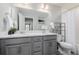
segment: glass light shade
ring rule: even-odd
[[[52,28],[56,28],[54,26],[54,23],[50,23],[50,25]]]

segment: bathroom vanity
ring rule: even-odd
[[[4,36],[0,36],[0,54],[3,55],[56,55],[57,51],[57,35],[55,33],[52,33],[48,34],[37,34],[39,35],[35,34],[34,35],[32,34],[28,35],[30,34],[27,35],[23,34],[17,34]]]

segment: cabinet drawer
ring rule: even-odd
[[[42,41],[42,37],[33,37],[33,42],[41,42]]]
[[[57,37],[56,35],[49,35],[51,36],[48,35],[46,36],[44,36],[44,40],[54,40],[55,39],[56,41]]]
[[[37,42],[33,43],[33,49],[31,50],[35,51],[39,51],[42,50],[42,42]]]
[[[33,55],[42,55],[42,52],[35,52],[37,53],[33,53]]]
[[[15,39],[8,39],[4,40],[4,44],[14,44],[25,43],[30,43],[31,42],[31,38],[17,38]]]

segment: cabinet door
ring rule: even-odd
[[[5,46],[5,54],[8,55],[19,55],[20,53],[20,45],[12,45],[10,46]]]
[[[31,55],[31,43],[25,43],[27,44],[22,44],[21,47],[21,55]]]
[[[44,41],[43,46],[44,47],[43,50],[43,54],[48,55],[56,54],[57,48],[56,41],[54,40],[47,40],[49,41]]]

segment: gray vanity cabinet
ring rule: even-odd
[[[57,44],[56,39],[56,35],[45,35],[43,36],[36,36],[24,37],[10,38],[8,38],[0,39],[0,54],[7,55],[53,55],[54,54],[55,55],[57,51]]]
[[[31,44],[29,43],[27,43],[25,44],[13,45],[9,46],[5,46],[5,54],[8,55],[31,55]]]
[[[20,51],[21,55],[31,55],[31,44],[29,43],[25,43],[27,44],[22,44],[20,50],[21,48],[21,53]]]
[[[55,55],[57,51],[57,48],[56,37],[52,36],[46,36],[44,37],[43,46],[43,54],[46,55],[53,55],[54,54]]]
[[[49,55],[56,54],[56,49],[57,51],[56,47],[56,43],[52,42],[55,40],[51,40],[47,41],[44,41],[43,45],[44,43],[44,48],[43,46],[44,50],[43,50],[45,55]]]
[[[12,38],[0,40],[3,42],[1,47],[3,47],[0,49],[3,49],[2,54],[9,55],[30,55],[31,53],[31,38],[29,37],[25,37],[27,38]]]
[[[33,37],[32,40],[32,54],[35,55],[42,55],[42,42],[43,44],[42,38],[44,37],[40,36],[36,36],[38,37]]]
[[[20,45],[14,45],[10,46],[5,46],[5,54],[8,55],[20,55]]]

